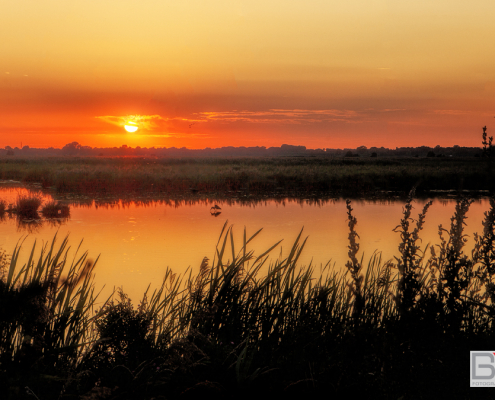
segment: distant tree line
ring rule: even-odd
[[[103,148],[84,146],[77,142],[72,142],[60,148],[32,148],[24,145],[22,148],[6,146],[4,149],[0,149],[0,156],[101,156],[105,157],[124,156],[169,157],[273,157],[281,156],[328,157],[449,157],[480,157],[484,154],[482,148],[476,147],[463,147],[456,145],[449,147],[442,147],[438,145],[434,147],[423,146],[417,147],[397,147],[393,149],[382,147],[372,147],[360,146],[356,148],[333,149],[329,148],[308,149],[304,146],[299,146],[284,144],[279,147],[268,147],[263,146],[249,147],[234,147],[230,146],[217,148],[194,149],[170,147],[157,148],[153,147],[149,148],[138,146],[134,148],[123,145],[119,147]]]

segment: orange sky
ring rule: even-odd
[[[281,1],[185,0],[178,2],[159,0],[111,0],[107,1],[17,0],[2,8],[0,16],[0,146],[60,147],[73,140],[88,146],[170,146],[196,148],[228,146],[279,146],[284,143],[304,145],[310,148],[372,146],[481,146],[481,127],[487,125],[490,136],[495,132],[495,4],[492,0],[417,0]],[[140,129],[133,135],[122,128],[129,116],[136,116]]]

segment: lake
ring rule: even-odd
[[[115,199],[110,202],[68,196],[65,201],[70,203],[70,217],[67,221],[47,220],[21,224],[17,220],[6,215],[0,225],[0,247],[10,253],[21,238],[24,238],[22,255],[26,261],[34,242],[40,245],[51,241],[56,233],[59,243],[69,233],[70,257],[83,239],[80,251],[88,251],[91,259],[99,258],[95,271],[96,289],[106,285],[102,295],[110,294],[114,287],[122,287],[136,305],[150,283],[152,288],[159,286],[168,265],[177,274],[185,272],[189,266],[195,274],[205,256],[212,260],[221,231],[226,221],[233,227],[236,246],[240,249],[245,226],[248,237],[262,228],[261,232],[248,246],[258,255],[280,240],[284,241],[271,252],[273,259],[286,256],[302,228],[302,237],[308,239],[300,259],[300,265],[323,265],[330,261],[338,269],[344,268],[347,259],[348,239],[347,211],[344,199],[320,200],[304,200],[220,201],[200,200],[196,201],[130,200]],[[364,265],[375,250],[381,251],[383,261],[398,256],[399,234],[392,231],[401,222],[404,200],[353,200],[352,204],[360,246],[359,259],[364,253]],[[454,199],[434,199],[426,217],[424,228],[420,235],[423,240],[422,249],[428,242],[439,243],[438,225],[449,230],[456,203]],[[466,251],[471,251],[474,232],[482,233],[483,213],[489,210],[489,200],[476,199],[469,210],[465,234],[469,234]],[[0,187],[0,198],[12,204],[18,195],[28,194],[32,190],[11,184]],[[415,200],[413,218],[417,217],[427,200]],[[214,204],[220,206],[219,215],[212,214]],[[51,194],[43,194],[44,201],[53,200]]]

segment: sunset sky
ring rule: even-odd
[[[487,125],[489,136],[495,133],[495,1],[491,0],[338,0],[248,0],[181,0],[72,0],[17,0],[4,3],[0,17],[0,146],[61,147],[72,140],[91,147],[138,146],[202,148],[228,146],[279,146],[285,143],[311,148],[378,147],[441,145],[481,146],[482,127]],[[129,133],[123,127],[131,122],[138,126],[137,132]]]

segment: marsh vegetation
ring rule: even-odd
[[[488,348],[493,344],[495,257],[495,200],[485,215],[482,234],[476,235],[473,249],[464,249],[464,223],[471,200],[459,199],[449,228],[439,227],[439,244],[429,247],[421,243],[420,234],[428,214],[429,202],[416,216],[413,212],[413,200],[409,198],[396,231],[401,239],[396,258],[385,262],[377,252],[366,262],[359,254],[358,226],[351,202],[347,203],[349,259],[342,274],[326,265],[318,269],[311,265],[301,269],[299,259],[306,242],[300,233],[287,257],[272,257],[275,246],[257,254],[249,247],[259,231],[235,244],[232,228],[224,225],[213,260],[204,259],[197,274],[176,275],[168,268],[160,287],[145,294],[136,308],[122,290],[109,300],[100,299],[96,310],[95,289],[92,280],[94,265],[84,253],[70,262],[67,258],[67,237],[58,248],[55,241],[45,247],[38,259],[32,256],[24,266],[18,265],[19,245],[9,257],[3,252],[3,272],[0,290],[1,310],[0,375],[7,398],[29,398],[24,387],[40,398],[146,399],[157,398],[196,398],[210,394],[219,398],[288,395],[382,398],[471,398],[466,376],[470,350]],[[269,271],[260,273],[267,264]]]
[[[96,195],[115,194],[122,196],[139,193],[159,193],[163,195],[171,195],[179,193],[183,196],[190,197],[203,194],[230,197],[234,191],[254,196],[268,193],[271,197],[290,196],[307,196],[320,197],[325,194],[351,196],[372,195],[377,192],[396,191],[407,194],[411,187],[416,186],[418,195],[433,190],[491,190],[493,185],[486,158],[462,158],[437,157],[429,158],[402,157],[398,158],[352,158],[296,157],[258,158],[168,158],[119,157],[111,158],[89,157],[52,157],[48,158],[0,158],[0,179],[21,181],[25,183],[36,183],[45,188],[52,188],[58,193],[70,193]]]
[[[27,194],[19,194],[13,203],[8,204],[5,200],[0,199],[0,222],[7,218],[16,220],[18,229],[25,229],[29,232],[34,232],[46,222],[52,225],[60,225],[65,222],[70,218],[70,209],[69,205],[58,201],[44,201],[41,195],[37,193],[31,193]]]

